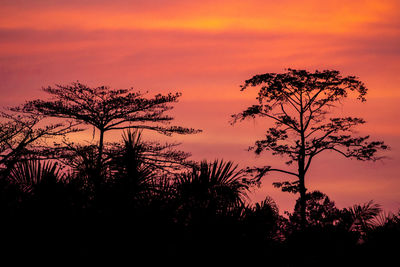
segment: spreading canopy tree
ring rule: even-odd
[[[306,222],[306,191],[305,178],[314,158],[325,151],[334,151],[346,157],[363,161],[376,160],[380,158],[377,152],[389,148],[381,141],[369,141],[369,136],[355,136],[351,129],[366,122],[362,118],[352,117],[331,117],[327,116],[335,105],[348,97],[350,93],[355,93],[360,101],[365,101],[367,90],[366,86],[356,76],[349,76],[343,77],[337,70],[329,70],[310,72],[303,70],[288,69],[284,74],[268,73],[254,76],[246,81],[241,87],[242,91],[250,87],[260,87],[257,98],[258,103],[249,107],[242,112],[232,115],[233,119],[232,123],[250,118],[260,117],[274,121],[275,127],[268,128],[264,139],[256,141],[254,146],[249,148],[257,154],[267,151],[271,151],[273,155],[279,155],[288,157],[287,165],[297,164],[297,170],[274,168],[267,166],[249,169],[249,171],[256,172],[258,180],[267,173],[273,171],[282,173],[289,176],[294,177],[294,181],[274,183],[274,186],[279,187],[284,191],[295,193],[300,193],[300,202],[302,222]]]
[[[16,110],[34,114],[39,114],[44,116],[68,119],[72,119],[80,123],[93,126],[99,133],[98,156],[97,165],[100,170],[103,155],[104,141],[104,133],[112,130],[135,129],[145,129],[155,131],[165,135],[170,135],[174,133],[181,134],[189,134],[196,133],[200,131],[194,129],[168,125],[173,118],[164,113],[174,108],[169,104],[176,102],[181,95],[180,93],[163,95],[159,94],[151,98],[146,98],[144,93],[131,89],[111,89],[107,86],[101,86],[93,88],[79,82],[75,82],[68,85],[54,85],[42,89],[53,97],[51,100],[43,100],[39,99],[26,102],[23,106],[16,108]]]

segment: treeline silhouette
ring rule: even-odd
[[[40,100],[28,102],[21,107],[13,108],[2,114],[0,137],[1,245],[1,259],[17,263],[24,260],[42,262],[50,260],[56,265],[61,262],[123,260],[130,264],[150,264],[157,261],[191,265],[219,260],[249,263],[256,260],[267,266],[365,266],[386,264],[393,261],[398,262],[397,255],[400,237],[400,214],[384,214],[379,205],[370,202],[340,209],[323,192],[315,191],[306,193],[305,226],[300,200],[296,204],[292,213],[280,214],[277,204],[269,197],[257,204],[249,204],[247,193],[256,185],[258,180],[232,162],[222,160],[195,162],[189,161],[189,154],[175,149],[177,145],[143,141],[143,130],[153,130],[166,134],[171,132],[189,134],[199,131],[180,127],[152,125],[173,120],[162,113],[170,109],[167,104],[175,102],[177,96],[157,96],[151,100],[129,91],[114,91],[104,87],[93,89],[76,82],[71,86],[45,89],[49,92],[65,97],[64,101],[47,102]],[[68,134],[81,132],[82,123],[93,126],[101,133],[111,129],[123,131],[121,142],[108,143],[103,139],[91,144],[69,142]],[[48,116],[57,117],[57,122],[45,121]],[[74,105],[70,105],[65,99],[74,99]]]

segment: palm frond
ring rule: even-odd
[[[29,161],[18,162],[14,167],[10,173],[9,178],[12,182],[16,184],[25,192],[30,192],[34,186],[44,183],[61,181],[65,179],[65,174],[62,173],[59,165],[55,162],[47,161],[43,162],[39,160],[27,160]]]
[[[355,204],[347,210],[350,212],[353,222],[353,223],[350,229],[353,230],[360,230],[364,232],[369,230],[373,228],[375,224],[374,223],[375,218],[380,214],[382,210],[380,205],[375,203],[372,200],[362,205]]]
[[[246,192],[248,188],[248,184],[246,183],[242,172],[237,170],[238,165],[234,166],[232,161],[225,162],[222,160],[216,160],[211,163],[206,161],[202,161],[199,166],[194,168],[191,173],[187,173],[179,176],[176,182],[176,185],[183,190],[190,191],[195,195],[202,196],[202,199],[213,199],[219,202],[223,202],[231,206],[242,204],[244,200],[247,196]]]

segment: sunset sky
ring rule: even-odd
[[[72,0],[66,1],[16,0],[0,1],[0,104],[4,107],[22,103],[27,100],[45,96],[40,89],[44,86],[69,83],[78,80],[91,86],[107,85],[117,88],[133,88],[150,93],[183,92],[182,97],[172,113],[176,119],[173,124],[202,129],[203,133],[191,136],[176,136],[167,140],[182,142],[181,149],[191,152],[194,160],[221,158],[234,161],[242,167],[267,165],[282,166],[284,159],[265,154],[257,158],[246,149],[261,137],[269,121],[249,121],[233,126],[229,123],[231,115],[239,112],[255,101],[255,89],[241,92],[239,87],[244,81],[256,74],[271,72],[284,72],[287,67],[310,70],[336,69],[347,75],[357,75],[369,89],[366,103],[351,101],[338,108],[336,114],[348,114],[365,118],[367,124],[358,130],[359,135],[370,134],[373,139],[384,140],[391,148],[385,160],[374,162],[357,162],[327,152],[314,162],[306,182],[308,190],[322,190],[341,208],[373,199],[388,211],[397,211],[400,206],[400,1],[396,0],[279,0],[248,0],[244,1],[212,0],[195,1],[185,0],[120,0],[106,1]],[[253,201],[263,200],[267,194],[273,197],[282,211],[292,211],[296,197],[273,188],[271,183],[285,177],[270,174],[264,178],[261,188],[256,188],[250,196]]]

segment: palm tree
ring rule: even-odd
[[[244,175],[245,173],[230,161],[216,160],[212,162],[203,161],[193,167],[191,171],[178,174],[174,186],[176,192],[175,199],[175,221],[180,234],[177,244],[185,244],[182,248],[178,245],[180,254],[189,255],[194,257],[203,256],[211,257],[224,255],[224,253],[232,250],[235,245],[239,243],[241,232],[241,224],[240,219],[243,214],[243,209],[246,198],[249,185]]]
[[[382,212],[380,205],[375,203],[372,200],[368,202],[361,205],[360,204],[356,204],[351,207],[343,209],[340,216],[339,226],[344,227],[347,231],[359,234],[359,242],[364,242],[365,237],[369,232],[375,228],[378,216]]]
[[[154,177],[152,168],[144,160],[145,148],[142,138],[141,132],[137,131],[128,131],[123,133],[123,139],[122,146],[116,144],[107,152],[109,160],[103,163],[103,185],[97,189],[101,192],[95,192],[100,202],[112,210],[109,212],[114,212],[118,209],[125,209],[124,212],[136,205],[140,203],[146,203],[149,197],[151,189],[151,181]]]
[[[198,167],[193,167],[191,172],[178,175],[177,181],[175,183],[179,205],[178,212],[187,225],[188,221],[209,220],[216,216],[226,214],[235,208],[243,205],[249,185],[242,171],[237,169],[238,165],[234,166],[231,161],[226,162],[217,160],[211,163],[203,160]]]
[[[366,232],[374,227],[374,221],[381,211],[380,205],[375,203],[372,200],[368,202],[361,205],[360,204],[356,204],[351,207],[345,210],[350,214],[352,219],[351,224],[349,228],[350,231],[357,231]]]
[[[38,160],[29,160],[27,161],[18,162],[11,171],[8,178],[14,183],[18,185],[22,191],[27,193],[31,193],[41,187],[46,186],[53,184],[62,183],[66,181],[67,177],[62,171],[60,167],[57,163],[49,161],[43,163]]]
[[[17,187],[21,193],[20,202],[23,211],[36,217],[47,217],[76,215],[82,212],[85,206],[87,201],[82,191],[83,187],[80,180],[75,179],[64,171],[57,162],[51,161],[29,160],[17,163],[11,171],[8,177],[9,181]]]
[[[257,245],[266,245],[270,242],[275,240],[279,241],[283,239],[283,234],[281,231],[283,227],[284,218],[279,215],[279,209],[276,203],[271,197],[267,196],[264,200],[251,206],[245,208],[243,219],[246,237],[250,239],[250,242],[257,243]]]

